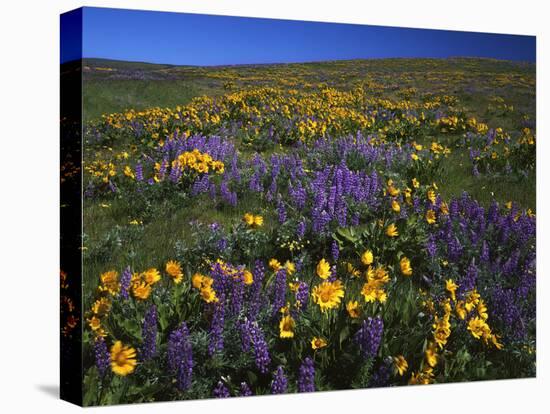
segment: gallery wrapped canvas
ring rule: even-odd
[[[83,8],[61,15],[61,398],[83,406],[310,392],[531,377],[536,375],[536,198],[535,37],[111,9]]]

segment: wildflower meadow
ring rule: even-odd
[[[536,226],[535,195],[536,141],[534,64],[489,59],[451,58],[331,61],[314,63],[206,67],[149,65],[96,59],[84,59],[83,206],[83,312],[80,319],[72,315],[71,298],[62,298],[66,321],[62,327],[64,336],[83,326],[84,405],[230,397],[532,377],[536,372]],[[71,181],[71,164],[65,164],[64,180]],[[62,273],[62,284],[71,284],[71,274]]]

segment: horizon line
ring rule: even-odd
[[[278,65],[309,64],[331,62],[365,61],[380,60],[397,60],[401,59],[416,60],[432,60],[473,59],[520,64],[536,65],[536,61],[524,60],[501,59],[483,56],[453,55],[452,56],[440,57],[419,56],[415,57],[404,56],[384,57],[362,57],[342,59],[311,60],[305,61],[290,61],[286,62],[282,61],[264,62],[230,63],[214,64],[202,64],[170,63],[139,60],[128,60],[106,57],[83,57],[62,62],[61,65],[87,59],[106,60],[128,63],[137,63],[153,65],[181,67],[184,66],[202,68],[200,67],[208,68],[238,66],[259,66]]]

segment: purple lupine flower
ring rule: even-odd
[[[331,247],[331,252],[334,262],[337,262],[340,254],[339,245],[337,241],[335,240],[333,240]]]
[[[214,309],[210,326],[208,351],[210,356],[211,356],[218,351],[222,351],[224,347],[224,340],[223,336],[224,332],[225,316],[225,297],[222,292],[222,294],[220,294],[218,302],[213,305]]]
[[[205,193],[209,190],[210,186],[210,178],[208,174],[204,174],[204,175],[197,177],[194,182],[191,189],[191,194],[195,196],[196,195],[203,193]]]
[[[315,373],[314,362],[310,357],[306,357],[303,362],[299,369],[298,384],[298,392],[315,392],[315,387],[314,381]]]
[[[299,282],[299,285],[296,292],[296,302],[299,303],[299,310],[304,311],[307,307],[309,296],[309,287],[307,283],[303,282]]]
[[[229,187],[229,182],[225,179],[221,182],[220,189],[220,194],[223,200],[233,207],[237,205],[237,195],[236,193],[231,191]]]
[[[361,352],[365,358],[373,358],[377,353],[382,339],[383,329],[383,320],[379,317],[368,317],[362,324],[360,328],[355,335],[355,340],[359,347]]]
[[[306,229],[306,224],[304,221],[300,221],[297,226],[296,233],[296,235],[298,239],[302,239],[304,237]]]
[[[490,223],[495,223],[498,221],[499,215],[499,209],[498,204],[496,201],[492,201],[490,208],[489,206],[487,221]]]
[[[249,304],[248,317],[251,321],[255,321],[260,310],[261,305],[262,291],[263,281],[265,274],[265,266],[260,260],[256,260],[253,272],[253,283],[251,287]]]
[[[522,315],[521,306],[520,302],[518,302],[516,292],[512,289],[506,289],[497,286],[493,290],[491,297],[490,304],[491,314],[497,322],[499,322],[507,334],[505,338],[507,337],[513,340],[523,340],[527,334],[525,321]]]
[[[111,362],[111,357],[104,339],[105,338],[99,337],[95,340],[94,345],[95,363],[99,373],[101,377],[105,374],[110,366]]]
[[[251,331],[252,335],[252,342],[254,347],[255,361],[256,366],[261,373],[264,374],[268,372],[269,365],[271,361],[268,348],[263,332],[259,326],[255,325]]]
[[[271,393],[274,394],[282,394],[286,393],[288,384],[288,381],[281,366],[279,366],[274,376],[271,387]]]
[[[126,301],[129,297],[129,290],[131,283],[132,276],[132,272],[130,266],[127,266],[124,270],[121,276],[120,284],[121,284],[120,296]]]
[[[251,191],[261,193],[263,189],[261,182],[260,174],[257,170],[252,176],[249,183],[249,188]]]
[[[223,253],[227,248],[228,246],[228,240],[225,238],[223,237],[219,239],[217,243],[217,247],[218,251]]]
[[[453,219],[457,218],[459,214],[459,204],[457,199],[452,199],[449,205],[449,216]]]
[[[436,256],[437,252],[437,247],[434,236],[432,235],[430,235],[426,243],[426,249],[429,255],[433,258]]]
[[[285,223],[287,219],[287,215],[285,207],[281,197],[279,195],[279,199],[277,204],[278,220],[280,224],[284,224]]]
[[[372,375],[369,382],[368,386],[373,388],[380,387],[384,387],[388,386],[390,378],[391,372],[391,362],[385,360]]]
[[[321,233],[325,231],[327,226],[331,220],[330,216],[324,208],[322,211],[316,209],[312,213],[312,228],[314,232]]]
[[[465,276],[459,279],[459,284],[458,293],[461,298],[468,292],[472,291],[476,286],[477,279],[478,275],[478,270],[473,260],[472,260],[466,272]]]
[[[293,205],[299,210],[304,209],[306,202],[307,197],[307,193],[305,189],[299,180],[294,184],[289,187],[289,193],[290,199]]]
[[[189,336],[189,332],[186,323],[183,321],[179,328],[173,331],[169,336],[167,353],[169,369],[177,376],[177,380],[178,388],[183,391],[189,389],[191,386],[193,366],[193,361],[192,348]]]
[[[251,396],[253,395],[252,391],[246,382],[241,382],[240,387],[240,396]]]
[[[169,179],[172,183],[176,183],[180,180],[182,173],[181,167],[178,165],[176,165],[170,169]]]
[[[135,171],[136,179],[138,182],[142,182],[144,180],[143,171],[143,167],[140,161],[136,164]]]
[[[141,349],[141,360],[146,361],[151,359],[155,356],[156,352],[157,327],[158,319],[157,314],[157,310],[155,305],[151,305],[147,311],[145,315],[144,320],[142,327],[142,337],[143,345]]]
[[[159,169],[158,174],[160,181],[163,181],[165,177],[168,165],[168,161],[169,162],[167,157],[165,157],[162,162]]]
[[[511,275],[517,270],[518,266],[520,253],[518,249],[517,249],[512,252],[512,253],[502,267],[502,274],[505,276],[509,276]]]
[[[237,326],[240,333],[241,341],[241,348],[242,352],[247,352],[251,349],[252,337],[252,329],[253,331],[252,323],[248,320],[237,322]]]
[[[482,249],[480,257],[481,262],[486,263],[488,263],[490,259],[489,247],[487,242],[484,240],[482,244]]]
[[[287,275],[286,270],[283,268],[276,272],[275,278],[274,289],[274,295],[272,305],[272,315],[274,316],[278,314],[281,308],[285,306],[286,302],[286,295],[287,281],[286,283]]]
[[[220,381],[219,381],[213,391],[213,396],[216,398],[226,398],[230,397],[230,395],[229,391],[225,385]]]
[[[450,234],[448,238],[448,254],[449,260],[454,262],[458,262],[458,261],[462,255],[463,251],[463,247],[461,243],[457,237],[451,234]]]
[[[231,296],[230,307],[230,314],[233,316],[240,315],[243,305],[244,295],[244,289],[245,287],[241,270],[239,277],[235,278],[233,281]]]

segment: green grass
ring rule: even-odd
[[[83,90],[84,120],[87,121],[99,118],[103,114],[123,111],[129,109],[141,110],[152,107],[173,107],[177,105],[184,105],[196,96],[204,94],[207,90],[187,81],[177,80],[99,80],[95,79],[85,81]]]

